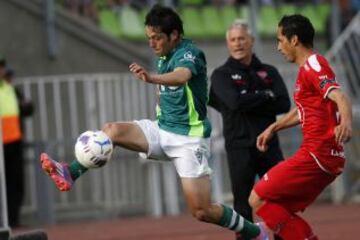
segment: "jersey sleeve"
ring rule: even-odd
[[[202,61],[196,51],[192,49],[186,49],[186,50],[178,52],[174,57],[173,68],[174,69],[181,67],[189,69],[193,75],[197,75],[198,71],[198,69],[197,65],[201,64]]]
[[[331,68],[329,64],[324,57],[315,54],[310,57],[309,58],[306,64],[307,72],[307,78],[314,87],[319,91],[323,98],[326,98],[331,89],[337,88],[341,88],[337,81],[334,73]]]

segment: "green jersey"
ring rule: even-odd
[[[159,85],[159,92],[160,96],[157,111],[158,122],[160,129],[182,135],[202,137],[209,137],[211,132],[211,126],[207,116],[208,87],[206,61],[204,53],[199,49],[193,45],[192,41],[184,39],[168,55],[159,58],[157,64],[159,74],[173,72],[176,68],[181,67],[189,69],[192,74],[191,79],[185,84],[181,86],[169,86]]]

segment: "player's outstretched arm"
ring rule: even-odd
[[[179,86],[183,85],[188,81],[191,79],[192,75],[190,69],[182,67],[177,68],[172,72],[167,73],[163,74],[150,74],[141,66],[135,63],[132,63],[129,67],[129,69],[135,76],[138,79],[148,83],[158,84],[168,86]]]
[[[137,79],[141,80],[145,82],[151,82],[150,75],[145,69],[145,68],[136,63],[133,63],[129,65],[129,69]]]
[[[185,84],[191,79],[192,75],[191,70],[187,68],[183,67],[178,67],[172,72],[161,74],[157,74],[151,75],[152,83],[168,86],[180,86]]]
[[[296,107],[291,110],[281,118],[272,124],[260,134],[257,138],[257,143],[256,143],[258,150],[264,152],[266,151],[268,147],[267,143],[273,136],[277,131],[295,126],[295,125],[299,124],[299,120]]]
[[[327,97],[331,100],[335,102],[337,105],[340,116],[340,121],[339,125],[336,126],[334,130],[335,135],[335,139],[337,143],[344,143],[348,142],[351,138],[352,134],[352,111],[351,102],[349,98],[339,89],[334,89],[329,92],[329,93]]]

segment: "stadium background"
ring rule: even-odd
[[[185,206],[172,165],[140,161],[136,154],[124,150],[116,151],[113,162],[101,170],[87,173],[70,193],[58,193],[39,169],[38,156],[40,151],[48,151],[58,158],[70,161],[73,157],[73,144],[78,134],[88,129],[96,129],[106,121],[154,118],[154,88],[134,80],[127,71],[128,64],[134,61],[153,69],[153,58],[143,34],[143,19],[150,2],[140,4],[126,4],[114,9],[99,5],[96,16],[84,16],[83,11],[75,12],[67,7],[66,1],[36,0],[0,0],[0,54],[5,56],[10,65],[16,70],[16,84],[20,86],[27,97],[32,99],[36,108],[36,115],[26,121],[26,200],[22,210],[23,224],[32,227],[46,226],[63,223],[76,223],[80,221],[105,221],[145,216],[149,217],[177,216],[185,213]],[[358,209],[360,186],[359,96],[360,92],[360,27],[360,15],[353,16],[352,23],[342,11],[342,0],[315,4],[311,1],[295,1],[288,3],[277,1],[271,6],[260,1],[250,1],[246,4],[236,5],[221,5],[217,2],[210,3],[179,1],[176,6],[184,21],[186,36],[194,39],[207,55],[209,73],[226,59],[227,53],[224,37],[226,26],[236,17],[247,18],[254,27],[256,39],[256,54],[266,62],[270,62],[278,67],[290,92],[296,75],[296,67],[285,62],[276,51],[275,30],[280,15],[298,12],[310,17],[317,31],[315,48],[326,55],[336,70],[339,80],[353,100],[354,108],[354,138],[347,148],[348,164],[344,175],[320,196],[318,203],[351,204],[341,209],[351,217],[349,221],[359,223],[360,219],[351,209]],[[214,126],[212,146],[213,151],[212,164],[216,170],[213,179],[213,197],[216,201],[231,204],[230,187],[221,132],[221,122],[218,114],[210,110],[211,119]],[[286,157],[294,152],[301,140],[298,128],[281,133],[281,141]],[[338,215],[328,216],[333,220],[339,217],[343,212],[328,204],[323,212],[313,208],[309,217],[315,221],[318,214],[334,210]],[[185,217],[184,221],[190,225],[195,224]],[[139,220],[141,224],[152,224],[146,221]],[[176,4],[172,0],[165,4]]]

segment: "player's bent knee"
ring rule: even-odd
[[[105,123],[102,128],[103,133],[104,131],[109,137],[111,134],[111,130],[113,127],[114,123]]]
[[[248,200],[249,203],[251,207],[255,210],[256,210],[261,207],[261,206],[264,202],[256,193],[255,191],[252,191]]]
[[[112,122],[108,122],[110,123],[105,123],[103,126],[102,131],[106,133],[110,138],[113,141],[121,136],[123,131],[122,132],[121,126],[120,124]]]

